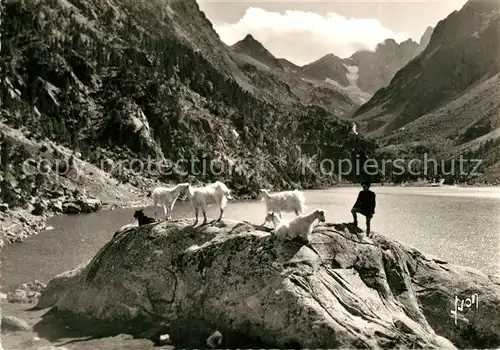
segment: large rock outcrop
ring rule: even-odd
[[[48,285],[38,303],[39,309],[54,306],[54,312],[74,315],[79,321],[86,320],[112,326],[113,332],[130,332],[143,335],[161,324],[177,346],[197,345],[195,339],[202,341],[216,329],[223,333],[223,347],[247,346],[325,348],[346,347],[379,348],[397,347],[442,348],[457,346],[491,347],[500,345],[500,287],[494,279],[471,269],[455,266],[425,256],[418,251],[378,235],[371,239],[351,234],[345,225],[324,224],[316,227],[307,246],[297,242],[278,243],[269,230],[246,223],[226,222],[194,229],[189,222],[181,220],[130,228],[119,233],[89,261],[72,270],[55,277]],[[459,312],[457,326],[450,311],[454,309],[455,294],[463,300],[473,292],[479,295],[479,309]]]

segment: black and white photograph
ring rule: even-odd
[[[500,349],[500,0],[0,0],[0,350],[309,349]]]

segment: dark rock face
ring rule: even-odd
[[[446,159],[463,157],[467,159],[483,159],[473,181],[500,184],[500,153],[498,131],[500,127],[500,88],[500,61],[497,56],[500,51],[500,9],[496,1],[468,1],[460,11],[455,11],[437,25],[425,50],[398,72],[387,87],[378,91],[373,97],[353,114],[354,119],[359,123],[361,131],[373,137],[382,138],[381,144],[394,147],[401,150],[410,157],[419,157],[412,148],[430,149],[427,156]],[[465,181],[462,176],[454,176],[453,181]],[[468,175],[466,181],[472,178]]]
[[[63,213],[66,214],[77,214],[82,212],[82,208],[77,204],[72,202],[65,202],[67,203],[63,203],[62,208]]]
[[[100,210],[102,207],[102,202],[97,199],[83,198],[79,198],[74,200],[66,202],[62,204],[62,212],[66,214],[91,213]]]
[[[429,323],[437,333],[445,337],[461,348],[497,348],[500,343],[500,307],[498,293],[500,285],[498,276],[486,276],[471,268],[448,265],[441,261],[436,264],[440,267],[436,269],[432,261],[422,261],[417,268],[413,277],[419,283],[415,285],[415,294]],[[441,310],[438,305],[449,302],[451,298],[452,302],[448,310]],[[456,323],[451,311],[458,310]],[[432,274],[426,273],[431,269],[435,272]],[[455,307],[455,297],[457,297],[457,309]],[[474,294],[477,304],[473,301]]]
[[[81,208],[83,213],[91,213],[100,210],[102,207],[102,203],[101,201],[97,199],[86,198],[82,198],[77,200],[76,200],[75,204],[76,204]]]
[[[113,179],[139,187],[146,177],[165,182],[180,182],[189,177],[206,182],[220,180],[233,187],[241,188],[241,195],[255,195],[257,186],[281,189],[315,181],[318,186],[333,180],[328,176],[319,177],[319,171],[299,177],[297,170],[278,165],[279,159],[287,158],[289,164],[299,164],[316,155],[294,147],[306,141],[315,140],[323,130],[311,127],[302,120],[310,117],[334,130],[335,139],[341,145],[349,143],[350,127],[337,117],[358,105],[344,92],[319,86],[316,94],[309,95],[305,90],[307,83],[293,84],[252,69],[243,72],[199,8],[195,0],[172,0],[167,3],[154,1],[139,6],[133,1],[84,1],[70,8],[57,1],[12,0],[2,8],[3,28],[8,34],[2,42],[0,64],[9,68],[0,84],[7,93],[2,108],[3,123],[17,133],[25,129],[29,143],[36,143],[45,138],[68,149],[81,151],[81,157],[76,162],[102,166],[104,159],[126,165],[109,173]],[[207,164],[214,163],[215,172],[205,170],[203,176],[194,176],[189,161],[207,154]],[[50,164],[54,171],[67,173],[66,179],[71,182],[86,175],[84,169],[77,171],[65,162],[65,166]],[[1,191],[11,208],[25,204],[19,193]],[[131,159],[154,163],[148,169],[132,169]],[[266,49],[249,37],[247,45],[257,51]],[[330,111],[314,106],[315,101],[325,101],[331,107]],[[15,168],[19,168],[24,158],[12,155]],[[28,34],[35,43],[29,50],[24,50]],[[172,164],[176,162],[184,165],[173,171]],[[49,158],[46,152],[40,151],[40,157]],[[141,176],[130,175],[133,171],[140,172]],[[34,146],[25,158],[31,157]]]
[[[48,204],[46,201],[42,200],[41,200],[34,203],[34,209],[32,210],[32,214],[35,215],[41,215],[45,213],[45,212],[48,208]]]
[[[40,281],[34,280],[34,281],[20,285],[14,292],[9,292],[6,296],[7,301],[11,303],[31,303],[29,304],[37,303],[42,292],[46,287],[46,285]]]
[[[415,42],[410,39],[399,44],[392,39],[387,39],[382,43],[378,44],[375,51],[360,51],[353,54],[350,58],[354,65],[359,66],[359,71],[358,86],[363,90],[372,94],[381,88],[386,87],[397,72],[416,56],[420,46]]]
[[[283,69],[281,64],[260,42],[255,39],[252,35],[248,34],[245,38],[231,46],[231,48],[234,52],[241,53],[248,55],[269,66],[270,67]]]
[[[438,23],[426,48],[420,55],[399,71],[387,88],[380,90],[365,104],[356,111],[354,117],[362,121],[382,120],[382,128],[377,128],[377,134],[387,135],[431,112],[435,112],[450,103],[449,109],[451,114],[458,106],[454,107],[451,102],[458,98],[476,84],[480,84],[500,72],[499,51],[500,11],[496,2],[469,1],[460,11],[456,11]],[[484,105],[490,104],[489,100],[475,99],[471,102],[484,111]],[[443,119],[440,115],[433,117]],[[489,111],[485,111],[489,119]]]
[[[425,49],[429,43],[434,29],[433,27],[429,26],[424,33],[421,38],[419,43],[419,47],[417,51],[419,53],[425,50]]]
[[[344,65],[344,61],[338,57],[332,54],[328,54],[320,59],[302,67],[302,71],[307,75],[319,80],[331,79],[338,82],[343,86],[347,86],[349,83],[347,76],[348,70]]]
[[[478,271],[435,261],[412,249],[378,235],[372,240],[349,233],[349,225],[324,224],[315,228],[307,246],[294,241],[279,245],[268,231],[246,223],[227,222],[196,228],[186,221],[171,221],[122,231],[103,247],[94,258],[74,269],[55,277],[48,285],[37,306],[41,308],[54,306],[54,312],[71,314],[79,322],[87,321],[104,325],[115,332],[125,331],[140,334],[169,334],[175,346],[205,346],[205,340],[216,330],[223,334],[221,347],[247,346],[321,348],[350,347],[383,348],[394,347],[440,348],[453,346],[445,337],[459,345],[475,347],[500,345],[500,286]],[[464,296],[470,293],[479,293],[481,307],[479,311],[467,310],[463,315],[469,318],[468,333],[457,333],[452,315],[454,295]]]

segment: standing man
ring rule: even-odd
[[[369,190],[371,183],[368,181],[362,181],[361,183],[363,190],[359,192],[357,199],[351,211],[353,216],[354,220],[353,224],[357,227],[358,223],[357,218],[357,213],[363,214],[366,218],[366,232],[368,237],[370,237],[370,223],[373,216],[375,212],[376,201],[376,197],[375,193]]]

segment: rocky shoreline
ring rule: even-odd
[[[51,216],[71,214],[88,213],[97,211],[148,205],[151,201],[146,195],[147,191],[161,184],[159,180],[146,177],[141,175],[137,176],[124,169],[121,173],[111,174],[82,158],[80,153],[48,140],[33,140],[21,130],[15,129],[0,121],[0,140],[8,144],[8,155],[3,154],[3,162],[0,171],[0,249],[6,244],[21,242],[27,237],[37,234],[46,229],[46,222]],[[119,157],[111,152],[102,150],[101,164],[113,164],[111,157]],[[196,185],[200,183],[193,177],[189,177],[189,181]],[[239,196],[241,200],[252,196]]]
[[[21,242],[29,236],[36,235],[47,228],[46,221],[52,217],[58,215],[72,215],[82,213],[90,213],[98,211],[104,211],[152,205],[152,201],[146,197],[146,191],[141,190],[136,188],[135,194],[139,193],[143,199],[123,201],[118,199],[105,201],[92,197],[83,196],[79,191],[74,192],[72,197],[62,193],[57,198],[37,200],[28,210],[20,208],[9,209],[7,204],[0,202],[0,249],[6,244]],[[249,200],[257,197],[253,194],[239,196],[233,195],[233,198],[237,200]],[[327,188],[344,187],[355,187],[359,185],[355,184],[344,183]],[[462,187],[493,187],[495,186],[481,185],[477,185],[459,186]],[[408,184],[408,186],[423,187],[434,187],[429,185]],[[385,184],[381,186],[396,187],[401,185],[389,184]],[[311,190],[322,190],[322,188],[315,188]],[[376,186],[381,184],[373,184]]]
[[[47,221],[52,217],[60,215],[74,215],[82,213],[91,213],[99,211],[109,211],[126,208],[150,205],[147,200],[142,200],[123,202],[118,201],[114,202],[102,202],[101,200],[93,198],[81,198],[70,201],[64,201],[61,206],[57,205],[61,210],[54,211],[49,210],[39,215],[35,215],[27,210],[17,209],[0,213],[0,219],[3,224],[0,227],[0,249],[7,244],[22,242],[27,238],[31,236],[36,235],[48,228]]]
[[[0,171],[0,248],[5,244],[21,241],[27,237],[38,233],[46,228],[46,220],[55,215],[89,213],[106,208],[106,202],[117,200],[119,206],[126,206],[145,197],[145,191],[140,189],[151,186],[155,181],[139,178],[132,184],[115,178],[103,170],[83,159],[80,153],[48,140],[34,140],[21,130],[12,128],[0,121],[0,139],[2,143],[2,161]]]
[[[500,280],[473,269],[455,265],[427,256],[414,249],[378,234],[371,238],[359,236],[346,224],[325,223],[315,227],[308,245],[298,242],[278,243],[268,229],[243,222],[225,221],[197,227],[192,227],[192,220],[176,220],[127,229],[116,235],[91,260],[50,280],[36,307],[51,310],[34,329],[42,332],[50,320],[63,319],[72,327],[85,330],[87,336],[113,336],[124,333],[158,342],[158,336],[168,334],[175,347],[203,347],[205,339],[217,329],[223,334],[223,348],[257,346],[261,348],[319,348],[354,347],[377,348],[397,347],[438,348],[497,347],[500,343]],[[479,309],[468,308],[457,314],[458,324],[450,314],[456,296],[464,300],[473,293],[479,295]]]
[[[48,140],[33,140],[22,131],[11,127],[0,121],[0,138],[8,142],[9,148],[8,157],[9,165],[0,170],[0,248],[6,244],[23,241],[27,237],[38,233],[46,228],[46,220],[55,215],[85,213],[96,211],[147,205],[150,201],[146,196],[146,190],[150,190],[160,183],[160,181],[142,176],[136,176],[125,169],[120,174],[111,174],[82,158],[81,154]],[[230,188],[234,185],[232,196],[236,199],[256,199],[258,188],[254,186],[249,187],[227,183]],[[322,188],[319,184],[301,184],[309,189],[321,190],[325,188],[356,185],[342,181],[335,185]],[[112,152],[101,150],[101,163],[113,164],[112,157],[120,158]],[[200,185],[200,181],[191,175],[181,181],[190,182],[194,185]],[[384,184],[384,186],[395,186],[392,184]]]
[[[12,291],[5,293],[0,293],[0,301],[5,300],[10,303],[31,304],[37,304],[42,292],[45,290],[46,286],[45,284],[37,280],[26,283],[24,283],[16,288]]]
[[[110,211],[134,207],[142,207],[152,205],[152,200],[146,197],[146,192],[141,190],[137,189],[136,193],[140,193],[141,199],[124,201],[116,199],[117,200],[102,201],[94,197],[89,197],[78,194],[73,198],[69,198],[62,196],[55,199],[45,199],[37,202],[36,207],[32,206],[28,209],[16,208],[11,211],[6,204],[0,207],[0,250],[4,245],[18,242],[22,242],[27,238],[47,229],[47,220],[58,215],[74,215],[82,213],[91,213],[99,211]],[[243,200],[254,199],[256,196],[248,195],[232,197],[237,200]]]

